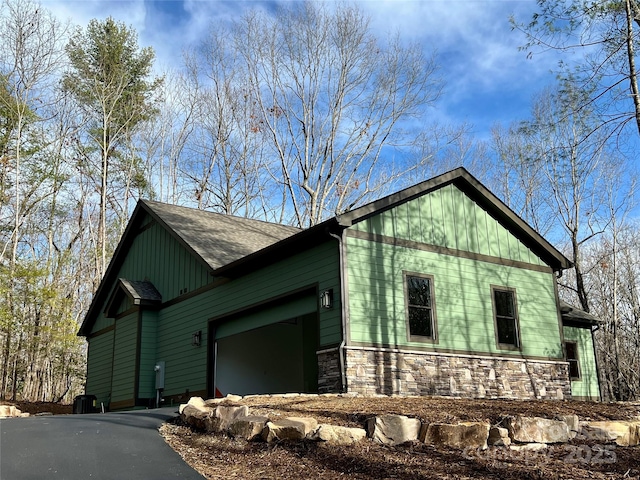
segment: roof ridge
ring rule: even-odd
[[[193,211],[201,212],[205,214],[218,216],[243,222],[244,221],[254,223],[261,223],[274,226],[283,227],[299,231],[305,230],[305,228],[298,227],[282,223],[274,222],[262,219],[242,216],[230,214],[203,209],[188,206],[148,199],[139,199],[152,208],[154,204],[164,206],[171,208],[183,209]]]

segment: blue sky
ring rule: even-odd
[[[499,122],[504,125],[528,117],[532,96],[555,78],[551,72],[556,60],[549,54],[526,59],[526,53],[517,49],[525,41],[517,31],[512,31],[509,21],[510,14],[523,21],[529,20],[536,7],[536,1],[490,0],[361,0],[355,2],[372,17],[372,29],[382,37],[397,30],[403,39],[423,43],[428,51],[436,51],[441,75],[445,83],[444,95],[433,112],[434,120],[456,125],[465,122],[472,125],[477,139],[486,139],[493,124]],[[180,67],[182,50],[205,36],[207,31],[218,23],[237,18],[247,8],[257,7],[269,10],[277,5],[277,1],[155,0],[128,1],[124,0],[42,0],[43,4],[59,18],[84,27],[90,19],[110,16],[131,26],[138,32],[140,46],[152,46],[156,52],[158,69]]]

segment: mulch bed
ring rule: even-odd
[[[268,479],[301,478],[380,479],[572,479],[640,479],[640,447],[625,448],[594,443],[553,445],[545,452],[518,452],[492,447],[484,451],[466,451],[438,448],[415,441],[396,447],[383,446],[370,441],[343,447],[307,442],[287,444],[248,443],[217,435],[209,435],[194,431],[177,420],[161,427],[161,432],[167,441],[186,461],[207,478]],[[241,403],[249,405],[251,413],[275,418],[289,416],[313,416],[321,423],[330,423],[348,426],[360,426],[367,417],[385,413],[401,414],[419,418],[425,422],[447,422],[487,420],[496,425],[505,415],[522,415],[552,418],[565,414],[577,414],[581,420],[619,420],[640,417],[640,403],[601,403],[566,401],[477,400],[434,397],[407,398],[395,397],[295,397],[261,396],[246,399]]]
[[[64,414],[71,414],[73,409],[72,405],[49,402],[32,402],[18,401],[14,402],[6,401],[2,401],[0,404],[4,404],[15,405],[21,412],[30,414],[31,415],[46,413],[50,413],[55,415]]]

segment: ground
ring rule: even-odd
[[[313,443],[281,444],[251,443],[194,431],[177,421],[162,427],[161,432],[169,444],[193,467],[209,479],[229,478],[246,479],[319,478],[362,479],[567,479],[640,479],[640,447],[625,448],[594,443],[553,445],[544,453],[514,453],[503,448],[491,447],[484,451],[464,451],[434,447],[415,442],[396,447],[382,446],[369,441],[354,446],[336,447]],[[453,422],[471,420],[487,420],[496,425],[506,415],[518,414],[551,418],[564,414],[576,414],[583,420],[631,419],[640,416],[640,403],[615,404],[567,401],[537,401],[477,400],[427,397],[419,398],[383,397],[379,398],[299,397],[287,398],[262,396],[244,400],[252,413],[272,418],[290,416],[314,416],[319,422],[360,427],[366,418],[383,413],[402,414],[419,418],[424,422]]]
[[[464,451],[434,447],[415,442],[396,447],[387,447],[368,441],[353,446],[335,447],[314,443],[280,444],[250,443],[194,431],[177,420],[160,428],[165,440],[193,467],[209,479],[229,478],[244,479],[316,478],[365,479],[537,479],[640,479],[640,447],[625,448],[594,443],[553,445],[544,453],[514,453],[502,448],[491,447],[484,451]],[[506,415],[518,414],[551,418],[564,414],[576,414],[583,420],[633,419],[640,416],[640,403],[599,403],[568,401],[477,400],[434,397],[413,398],[277,397],[261,396],[244,400],[253,413],[273,418],[291,416],[314,416],[319,422],[358,427],[369,417],[384,413],[402,414],[419,418],[424,422],[454,422],[469,420],[486,420],[496,425]],[[35,414],[39,412],[70,413],[72,407],[53,404],[30,404],[17,402],[19,409]]]

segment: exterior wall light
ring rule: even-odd
[[[320,303],[322,308],[329,309],[333,307],[333,289],[330,289],[323,291],[320,296]]]
[[[192,346],[199,347],[201,344],[201,340],[202,332],[200,331],[198,331],[192,334],[192,343],[191,341]]]

